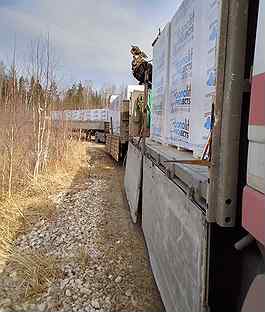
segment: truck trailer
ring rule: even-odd
[[[172,60],[168,62],[168,71],[161,80],[161,57],[158,65],[153,64],[153,84],[154,106],[152,110],[151,138],[131,138],[129,142],[124,183],[133,223],[139,222],[142,227],[155,279],[167,312],[217,312],[222,311],[261,312],[265,311],[265,129],[265,0],[184,0],[180,5],[175,16],[164,32],[158,37],[154,46],[162,50],[167,33],[169,48],[165,48],[161,55],[167,55]],[[207,85],[212,91],[207,99],[200,97],[201,72],[193,69],[204,70],[199,51],[205,51],[207,59],[213,51],[211,44],[206,49],[204,44],[217,38],[216,65],[206,69]],[[203,136],[196,122],[200,107],[205,108],[204,102],[212,106],[210,111],[202,114]],[[170,87],[179,84],[179,80],[192,82],[185,85],[185,92],[170,92]],[[177,114],[170,102],[171,98],[181,105],[181,113]],[[192,102],[189,110],[195,110],[194,119],[189,119],[188,102]],[[209,37],[195,28],[198,26],[209,30]],[[182,51],[186,43],[188,44],[187,55],[183,56]],[[187,125],[195,131],[190,137]],[[175,121],[174,118],[183,118],[184,122]],[[204,153],[206,145],[209,149],[208,155]],[[197,11],[204,16],[200,21]],[[171,111],[164,109],[168,103]],[[161,87],[165,80],[170,81]],[[218,18],[212,20],[214,13]],[[178,27],[180,19],[184,22]],[[160,82],[159,89],[156,80]],[[156,58],[154,53],[153,63]],[[199,50],[195,46],[199,44]],[[181,124],[182,129],[177,128]]]
[[[58,128],[66,127],[73,132],[84,133],[87,140],[91,140],[93,135],[96,143],[106,143],[106,136],[109,132],[109,114],[107,109],[81,109],[79,110],[51,111],[51,118],[53,125]]]

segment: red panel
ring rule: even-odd
[[[251,102],[250,113],[250,117],[249,124],[252,125],[265,125],[265,73],[263,73],[253,77],[252,82]]]
[[[242,224],[245,229],[260,242],[265,245],[265,195],[255,190],[248,186],[246,186],[244,190],[243,198],[242,213]]]

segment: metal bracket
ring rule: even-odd
[[[168,160],[163,162],[168,163],[179,163],[193,165],[197,165],[201,166],[212,167],[212,163],[207,160],[194,159],[192,160]]]

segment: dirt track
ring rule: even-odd
[[[82,169],[74,180],[69,192],[59,194],[55,198],[57,209],[56,215],[51,220],[37,224],[30,233],[18,238],[16,244],[18,249],[22,252],[29,249],[40,250],[49,256],[54,257],[59,264],[60,273],[44,292],[37,297],[22,301],[14,291],[16,283],[12,268],[6,268],[5,283],[0,290],[0,294],[10,294],[0,304],[1,311],[111,311],[135,311],[158,312],[164,311],[157,288],[152,275],[141,229],[138,225],[132,225],[123,189],[123,179],[124,169],[113,162],[111,158],[105,154],[103,146],[90,143],[88,147],[88,154],[90,158],[88,168],[85,173]]]

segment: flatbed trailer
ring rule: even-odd
[[[221,312],[226,311],[239,312],[265,312],[265,222],[264,189],[264,125],[265,115],[264,106],[265,92],[264,25],[265,1],[231,0],[221,0],[220,41],[220,52],[218,56],[216,99],[214,110],[214,122],[212,134],[211,159],[206,166],[198,166],[192,153],[168,145],[155,142],[150,139],[141,140],[134,138],[129,141],[124,185],[133,223],[140,222],[143,230],[150,258],[151,266],[167,312]],[[252,72],[254,62],[254,79],[252,82]],[[258,27],[258,35],[256,44],[256,27]],[[255,44],[256,52],[254,57]]]
[[[84,133],[87,139],[91,140],[92,136],[95,136],[95,141],[105,143],[105,134],[109,132],[108,109],[80,109],[78,110],[69,110],[55,111],[51,111],[51,120],[54,127],[59,128],[66,128],[73,132],[81,134]]]
[[[105,143],[106,141],[106,134],[109,133],[109,122],[101,121],[71,121],[53,120],[53,126],[59,128],[63,127],[67,127],[69,129],[73,132],[84,133],[86,137],[87,140],[91,140],[92,136],[96,137],[95,138],[95,141],[99,143]]]

